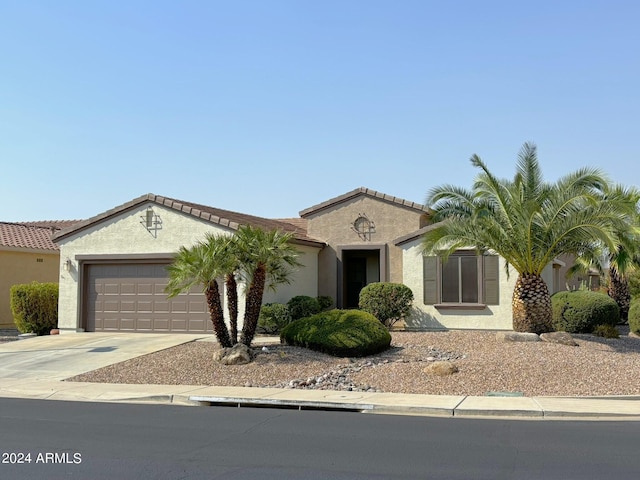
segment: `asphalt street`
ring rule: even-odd
[[[640,472],[640,458],[637,453],[640,424],[636,422],[558,422],[539,420],[491,420],[362,414],[358,413],[222,407],[185,407],[169,405],[142,405],[47,401],[19,399],[0,399],[0,479],[81,478],[104,479],[122,478],[187,479],[414,479],[442,478],[453,479],[637,479]]]

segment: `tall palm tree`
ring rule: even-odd
[[[170,298],[197,286],[201,286],[204,291],[214,331],[218,341],[222,347],[231,347],[233,343],[224,319],[224,313],[221,300],[221,292],[218,279],[223,278],[232,271],[234,267],[233,258],[229,255],[231,240],[230,236],[208,234],[204,240],[189,248],[181,247],[173,262],[167,268],[169,275],[169,281],[165,290]]]
[[[240,275],[246,283],[245,308],[243,327],[240,342],[249,346],[254,338],[265,288],[275,288],[277,284],[290,283],[293,269],[302,265],[296,260],[299,253],[291,243],[292,234],[274,230],[267,231],[251,226],[242,226],[237,230],[234,240],[234,249]]]
[[[609,183],[602,172],[596,169],[584,168],[563,177],[554,183],[545,182],[537,159],[536,146],[526,142],[520,150],[514,180],[497,179],[489,170],[483,161],[475,154],[471,159],[472,165],[480,169],[472,190],[446,185],[431,189],[426,202],[432,210],[432,221],[437,224],[425,234],[423,245],[425,253],[442,255],[444,260],[458,248],[476,247],[479,251],[493,250],[507,261],[507,270],[511,267],[519,274],[512,297],[513,327],[514,331],[541,333],[553,330],[550,294],[541,274],[543,270],[555,257],[564,253],[572,253],[579,256],[585,252],[592,252],[594,259],[603,248],[615,249],[617,232],[628,228],[628,209],[622,202],[602,197]]]

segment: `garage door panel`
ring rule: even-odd
[[[105,330],[119,330],[120,324],[119,318],[115,318],[111,317],[110,318],[106,318],[102,319],[102,328]]]
[[[171,303],[171,313],[188,313],[187,305],[186,301],[180,299],[176,299],[175,301]]]
[[[188,324],[187,320],[174,320],[172,323],[172,330],[175,331],[187,331],[188,329]]]
[[[204,330],[209,328],[210,322],[207,318],[207,320],[199,320],[193,319],[189,321],[189,330],[192,331],[200,331],[198,330],[204,331]]]
[[[116,312],[120,311],[120,302],[121,301],[108,299],[103,302],[102,303],[104,312]]]
[[[157,294],[155,291],[155,287],[153,283],[138,283],[137,288],[137,294],[140,295],[152,295]]]
[[[170,312],[169,303],[168,301],[158,301],[154,302],[154,311],[158,314],[166,313]]]
[[[189,312],[192,313],[208,313],[208,309],[207,305],[205,301],[190,300],[189,303]]]
[[[139,330],[153,331],[153,320],[150,318],[138,318],[137,321],[136,329]]]
[[[120,311],[123,312],[131,313],[136,311],[136,307],[135,309],[136,304],[135,300],[124,300],[120,302]]]
[[[137,307],[137,311],[140,313],[152,313],[153,311],[153,302],[151,301],[144,301],[140,300],[136,302]]]
[[[170,332],[212,332],[205,298],[200,288],[194,288],[192,292],[183,293],[169,300],[164,290],[168,282],[167,277],[166,264],[102,264],[88,265],[85,274],[87,279],[86,286],[87,294],[84,299],[85,323],[87,330]]]

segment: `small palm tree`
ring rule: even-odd
[[[275,288],[277,284],[290,283],[293,269],[302,265],[296,260],[299,253],[291,243],[292,234],[275,230],[267,231],[251,226],[241,226],[236,233],[233,245],[239,273],[247,284],[245,309],[243,327],[240,342],[249,346],[254,338],[265,288]]]
[[[541,273],[560,254],[571,253],[579,256],[589,251],[595,259],[603,248],[614,249],[616,245],[616,232],[628,229],[628,206],[614,198],[606,199],[602,193],[608,189],[608,180],[599,170],[584,168],[563,177],[554,183],[544,182],[538,161],[535,144],[525,143],[520,151],[515,177],[511,180],[497,179],[477,155],[472,156],[471,164],[481,170],[471,191],[448,185],[433,188],[426,201],[432,210],[432,221],[437,225],[425,234],[423,245],[425,253],[442,255],[444,260],[456,249],[474,247],[480,251],[493,250],[507,261],[507,266],[515,269],[519,273],[512,297],[513,327],[515,331],[542,333],[553,330],[550,295]]]
[[[218,341],[223,348],[232,347],[232,342],[224,318],[224,313],[221,300],[221,292],[218,280],[233,271],[234,266],[232,258],[229,254],[232,238],[228,236],[208,234],[204,240],[189,248],[181,247],[173,262],[167,268],[169,275],[169,281],[165,290],[170,298],[198,286],[202,286],[206,299],[214,331]]]
[[[197,286],[202,286],[205,294],[215,334],[221,347],[230,347],[237,343],[238,297],[238,279],[247,284],[245,313],[241,342],[250,347],[256,329],[265,287],[274,287],[279,284],[290,282],[292,269],[301,265],[297,260],[298,251],[291,244],[292,235],[275,230],[267,231],[251,226],[240,226],[233,236],[208,234],[204,240],[189,248],[181,247],[173,262],[168,268],[169,280],[166,290],[170,298]],[[225,282],[230,320],[228,329],[224,317],[219,282],[222,278]]]

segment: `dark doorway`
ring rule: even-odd
[[[344,308],[357,308],[359,301],[359,294],[363,287],[370,283],[380,281],[380,255],[378,250],[353,250],[353,251],[343,251],[343,266],[344,278],[343,282],[344,290]]]

